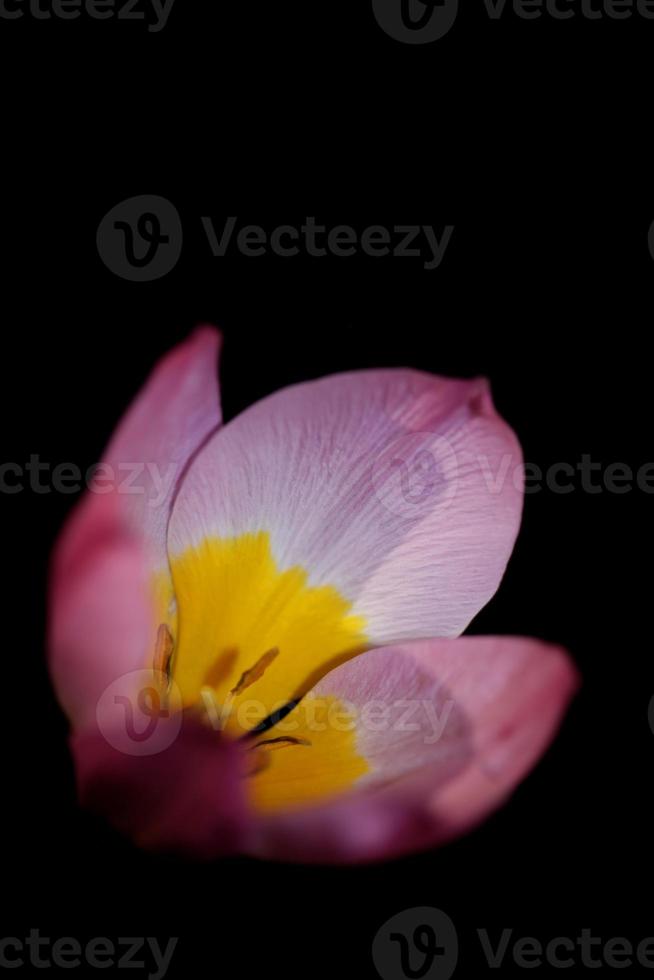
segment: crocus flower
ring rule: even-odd
[[[530,638],[459,636],[498,588],[522,518],[521,451],[514,433],[495,411],[486,380],[455,380],[404,369],[355,371],[295,385],[261,400],[222,428],[216,372],[220,335],[204,327],[162,359],[116,431],[90,489],[74,511],[55,550],[52,573],[49,650],[52,680],[71,725],[71,743],[80,800],[142,846],[205,859],[236,852],[285,860],[346,862],[380,859],[443,843],[473,826],[505,799],[548,746],[578,681],[566,652]]]

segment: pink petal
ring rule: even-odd
[[[357,708],[357,751],[367,759],[371,769],[349,794],[324,805],[262,818],[252,851],[260,856],[303,861],[344,862],[386,858],[441,844],[467,830],[500,804],[534,765],[552,739],[578,683],[577,673],[566,651],[534,640],[510,637],[465,637],[453,640],[427,640],[371,651],[333,670],[315,687],[316,697],[332,697]],[[387,720],[379,731],[380,715],[366,716],[366,711],[375,701],[389,706]],[[433,724],[434,712],[442,726]],[[414,723],[417,730],[405,730]]]
[[[145,666],[147,649],[154,649],[154,609],[149,590],[150,566],[142,542],[128,529],[116,493],[106,497],[88,495],[77,509],[64,534],[53,564],[50,598],[49,637],[49,665],[57,696],[66,714],[77,728],[93,723],[98,702],[104,691],[115,679]]]
[[[147,755],[132,755],[116,747],[124,737],[124,732],[118,732],[114,745],[96,729],[72,736],[71,745],[75,760],[80,800],[85,807],[109,820],[114,827],[143,848],[164,851],[194,858],[209,859],[231,853],[243,847],[248,831],[248,818],[244,794],[243,754],[236,743],[225,741],[213,730],[186,716],[180,730],[175,719],[158,721],[158,737],[163,739],[160,751]],[[165,736],[166,726],[173,726],[173,736],[169,741]]]
[[[73,512],[57,544],[52,562],[49,628],[49,663],[55,687],[65,711],[78,727],[93,718],[99,696],[116,677],[143,667],[154,648],[156,626],[150,589],[153,570],[167,567],[166,530],[173,496],[183,469],[200,444],[220,423],[217,380],[215,376],[219,334],[211,328],[202,328],[162,359],[118,427],[103,461],[106,467],[98,487],[87,493]],[[148,465],[128,488],[123,485],[133,464]]]
[[[519,526],[522,503],[521,450],[514,434],[495,412],[485,380],[455,381],[409,370],[382,370],[339,375],[287,388],[254,405],[213,437],[193,461],[175,502],[169,530],[169,549],[174,556],[210,534],[225,538],[262,530],[270,532],[273,555],[281,571],[297,565],[308,571],[308,586],[331,585],[353,604],[352,615],[364,617],[371,646],[432,635],[458,635],[496,590],[509,558]]]
[[[201,327],[161,359],[120,423],[104,455],[103,463],[115,472],[122,504],[131,525],[151,543],[155,561],[164,565],[166,558],[166,535],[172,501],[185,470],[194,454],[212,432],[220,426],[222,417],[216,372],[221,336],[213,327]],[[133,465],[142,470],[134,477]],[[100,486],[107,482],[101,478]]]

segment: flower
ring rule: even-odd
[[[163,358],[119,426],[93,483],[63,531],[53,558],[48,659],[55,689],[68,718],[80,800],[142,846],[206,859],[237,852],[287,860],[348,862],[380,859],[443,843],[474,825],[506,798],[548,745],[578,682],[567,653],[535,639],[459,636],[498,587],[518,531],[522,509],[521,451],[514,433],[495,412],[486,380],[454,380],[405,369],[355,371],[291,386],[260,401],[222,428],[215,368],[221,337],[206,326]]]

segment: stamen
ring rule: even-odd
[[[248,750],[248,755],[251,755],[252,761],[252,766],[247,773],[247,777],[253,777],[269,768],[272,762],[271,757],[273,751],[296,745],[305,746],[311,746],[311,742],[308,739],[290,736],[281,736],[279,737],[263,740],[251,746]]]
[[[232,689],[230,693],[235,696],[239,694],[245,689],[261,678],[267,669],[277,657],[280,651],[278,647],[273,647],[261,656],[252,667],[245,671],[241,676],[236,686]]]
[[[312,746],[311,740],[290,736],[281,736],[258,742],[253,745],[249,751],[265,746],[273,750],[286,747],[290,745],[295,745]]]
[[[251,767],[246,773],[246,777],[253,777],[259,774],[269,768],[271,764],[271,758],[270,753],[262,751],[247,757]]]
[[[174,639],[170,630],[166,623],[162,623],[158,628],[156,640],[153,666],[155,671],[165,675],[167,684],[170,684],[171,674],[172,657],[174,650]]]
[[[289,701],[266,718],[242,737],[243,740],[247,740],[253,737],[263,734],[272,728],[287,716],[300,703],[300,698]]]

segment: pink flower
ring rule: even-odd
[[[495,412],[485,380],[455,380],[399,369],[346,373],[290,387],[260,401],[222,429],[215,366],[220,341],[217,331],[203,327],[161,361],[117,430],[95,481],[61,535],[53,562],[50,619],[50,666],[56,692],[69,718],[80,800],[143,846],[207,858],[234,852],[301,861],[364,861],[439,845],[474,825],[505,799],[548,746],[577,684],[576,673],[565,651],[530,638],[458,636],[498,588],[518,531],[522,508],[521,451],[515,435]]]

